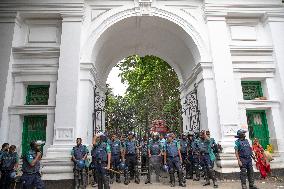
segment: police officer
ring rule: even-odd
[[[156,181],[159,182],[160,182],[159,176],[160,178],[160,173],[162,165],[162,153],[163,149],[159,139],[159,134],[158,132],[154,132],[152,138],[153,139],[149,142],[148,151],[148,155],[150,162],[150,167],[149,172],[147,175],[147,179],[145,183],[145,184],[150,183],[151,183],[151,174],[154,169],[156,176]]]
[[[184,187],[186,186],[183,180],[183,175],[181,166],[182,162],[182,157],[180,151],[180,146],[178,142],[173,140],[173,134],[171,133],[167,135],[167,141],[164,148],[164,164],[166,164],[169,166],[169,170],[171,187],[174,187],[175,185],[175,178],[174,174],[176,170],[178,172],[179,184],[180,186]]]
[[[85,187],[87,186],[87,182],[86,165],[85,167],[86,163],[87,156],[89,152],[86,146],[84,145],[82,145],[82,140],[81,138],[77,138],[76,141],[76,146],[73,147],[71,153],[72,158],[71,159],[74,163],[74,170],[73,168],[75,182],[76,188],[80,187],[80,181],[81,179],[82,186]]]
[[[40,161],[42,157],[42,154],[40,150],[40,143],[34,141],[30,143],[30,149],[24,157],[23,159],[23,163],[22,168],[23,174],[21,180],[22,178],[23,189],[27,189],[34,188],[40,189],[44,188],[44,184],[42,180],[41,181],[40,168]]]
[[[109,183],[109,177],[107,173],[107,172],[110,168],[111,160],[111,148],[107,141],[108,140],[105,134],[103,133],[97,133],[99,134],[95,135],[93,140],[94,152],[95,170],[97,178],[98,185],[98,189],[108,189],[110,188]]]
[[[187,178],[189,179],[193,179],[193,168],[194,170],[193,163],[193,154],[192,145],[194,138],[194,133],[191,131],[190,131],[187,136],[188,138],[188,165],[189,163],[188,168],[188,173]]]
[[[210,147],[211,147],[209,151],[210,158],[212,163],[212,167],[214,167],[214,164],[216,160],[216,155],[218,152],[218,147],[216,143],[214,138],[211,138],[210,131],[208,130],[207,129],[206,134],[208,137],[210,141]]]
[[[1,169],[1,174],[2,176],[0,182],[0,188],[3,189],[9,189],[11,184],[13,180],[16,175],[16,170],[18,166],[19,160],[19,158],[17,152],[15,152],[16,148],[16,146],[15,145],[11,145],[9,148],[9,152],[4,154],[3,155],[1,159],[2,166]]]
[[[121,141],[118,139],[116,134],[112,134],[112,136],[110,142],[109,142],[111,150],[111,165],[112,169],[119,171],[118,170],[118,166],[119,166],[121,162],[122,146]],[[116,174],[116,182],[119,183],[121,182],[120,178],[120,174]],[[113,182],[114,174],[111,174],[111,183]]]
[[[248,140],[244,137],[246,137],[245,134],[247,132],[241,129],[237,131],[237,136],[234,137],[238,138],[235,142],[235,154],[237,158],[239,167],[240,167],[240,177],[242,189],[247,189],[246,182],[246,176],[248,177],[249,185],[249,189],[258,189],[256,188],[258,187],[254,186],[254,174],[252,162],[252,158],[254,158],[251,147]]]
[[[195,132],[194,134],[194,138],[191,146],[192,147],[193,169],[195,172],[195,178],[192,180],[197,181],[201,180],[200,179],[200,145],[199,132]]]
[[[148,146],[147,136],[143,136],[143,140],[142,140],[140,145],[141,147],[141,169],[142,171],[146,171],[147,170],[148,158],[148,149],[147,144]]]
[[[215,173],[213,169],[212,164],[209,153],[211,149],[210,142],[210,138],[207,136],[205,130],[201,131],[200,142],[200,153],[201,163],[203,167],[205,172],[205,176],[206,182],[204,185],[205,186],[210,185],[210,177],[213,181],[213,184],[214,188],[217,188],[218,186],[216,182],[216,180]]]
[[[137,159],[138,151],[138,142],[135,140],[134,135],[135,137],[134,132],[131,132],[131,130],[128,134],[128,139],[125,141],[123,150],[125,159],[125,163],[127,168],[125,171],[125,179],[124,184],[128,185],[131,179],[132,180],[134,176],[135,179],[135,183],[139,184],[140,182],[139,174],[138,169],[138,163]],[[130,176],[132,178],[129,178],[129,174]]]
[[[9,144],[8,143],[4,143],[3,142],[2,147],[0,151],[0,161],[2,157],[5,153],[7,153],[9,148]],[[1,160],[0,162],[0,171],[1,169]],[[1,177],[1,170],[0,172],[0,179]]]
[[[181,135],[180,144],[181,149],[180,149],[182,157],[183,163],[183,167],[185,168],[186,172],[186,179],[189,179],[189,161],[188,157],[189,151],[188,152],[189,148],[189,143],[186,133],[184,133]]]

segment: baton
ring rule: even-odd
[[[109,171],[113,172],[117,174],[123,174],[120,172],[116,171],[112,169],[104,168],[105,169]]]

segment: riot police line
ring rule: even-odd
[[[97,187],[100,189],[109,189],[111,184],[115,182],[119,183],[122,182],[127,186],[133,180],[137,185],[141,182],[140,177],[142,173],[146,174],[145,184],[153,183],[151,174],[155,173],[155,182],[160,182],[160,178],[169,177],[170,181],[169,185],[173,187],[177,185],[185,187],[187,179],[193,179],[193,181],[199,181],[204,178],[204,186],[210,185],[210,179],[215,189],[218,186],[214,169],[214,162],[221,148],[216,143],[214,139],[210,137],[210,131],[194,132],[184,133],[178,138],[174,133],[169,133],[164,136],[154,132],[148,139],[145,135],[142,139],[137,138],[133,132],[129,132],[127,136],[123,135],[119,136],[115,134],[108,135],[101,132],[95,135],[93,141],[93,146],[90,154],[92,158],[91,161],[88,160],[89,150],[82,142],[82,138],[77,138],[76,144],[71,151],[71,159],[74,164],[74,174],[75,188],[86,188],[89,183],[89,177],[91,172],[94,182],[93,187]],[[21,188],[27,189],[32,188],[45,188],[40,173],[40,161],[42,157],[42,153],[40,150],[42,143],[33,141],[30,145],[30,149],[27,153],[23,155],[22,175],[18,181],[21,181]],[[239,130],[236,137],[235,148],[236,155],[240,169],[240,176],[242,189],[246,189],[246,177],[248,178],[249,184],[249,189],[256,189],[253,178],[252,160],[254,157],[249,143],[245,136],[245,130]],[[5,188],[15,187],[17,176],[17,170],[19,170],[19,158],[16,151],[16,146],[4,143],[0,152],[0,167],[1,171],[0,188],[7,189]],[[138,167],[140,158],[141,166]]]
[[[160,179],[166,176],[170,178],[169,186],[173,187],[177,185],[185,188],[187,179],[192,179],[198,182],[202,176],[205,180],[204,186],[210,185],[211,178],[214,189],[218,187],[215,173],[213,169],[216,156],[218,152],[218,146],[213,138],[210,138],[210,132],[203,131],[194,133],[193,132],[185,133],[178,137],[173,133],[169,133],[164,136],[153,132],[149,138],[145,136],[141,139],[135,136],[135,132],[128,132],[127,136],[123,135],[119,137],[115,134],[108,135],[101,132],[94,136],[93,143],[93,147],[91,151],[92,161],[88,164],[87,157],[89,152],[86,146],[82,145],[82,140],[78,137],[76,146],[74,146],[71,153],[74,164],[74,175],[76,188],[87,186],[87,168],[92,171],[94,182],[94,188],[96,185],[100,189],[108,189],[113,182],[119,183],[123,182],[126,186],[133,180],[137,185],[141,182],[140,177],[142,173],[146,175],[145,184],[153,183],[152,176],[155,172],[155,182],[160,182]]]

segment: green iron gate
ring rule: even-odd
[[[45,115],[33,115],[31,116],[24,116],[23,128],[22,139],[22,154],[26,154],[26,153],[30,148],[30,142],[33,141],[39,140],[46,141],[46,134],[47,116]]]
[[[263,110],[248,110],[247,113],[247,118],[249,133],[249,137],[252,141],[255,138],[257,138],[264,149],[266,149],[268,144],[269,144],[269,133],[267,121],[266,116],[266,112]]]

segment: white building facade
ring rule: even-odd
[[[5,0],[0,2],[0,124],[0,143],[7,142],[17,145],[19,154],[26,148],[28,142],[33,139],[44,139],[46,143],[43,148],[44,154],[42,173],[45,180],[71,179],[73,175],[69,152],[77,137],[81,137],[84,143],[90,145],[94,130],[104,128],[104,112],[97,112],[94,117],[94,109],[102,109],[104,104],[105,85],[109,72],[116,63],[130,55],[155,55],[165,60],[175,69],[180,82],[181,102],[184,109],[190,108],[189,95],[197,86],[197,96],[200,115],[200,129],[209,129],[212,136],[224,147],[216,170],[222,173],[229,173],[239,170],[234,155],[234,136],[239,128],[247,129],[249,138],[259,137],[264,145],[271,144],[274,149],[275,162],[271,167],[284,169],[284,17],[284,6],[281,0],[180,0],[65,0]],[[192,130],[193,115],[190,112],[183,114],[183,131]]]

